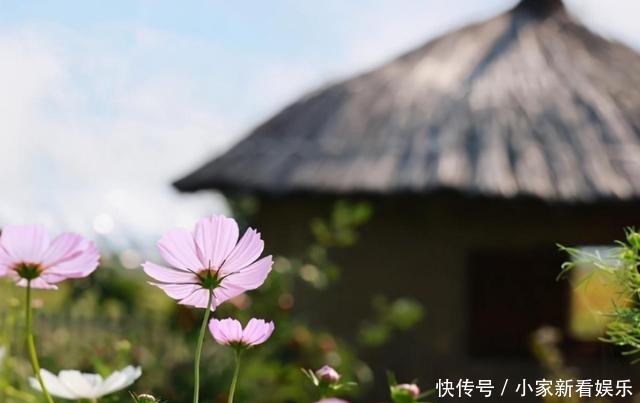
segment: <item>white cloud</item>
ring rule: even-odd
[[[486,0],[482,2],[476,2],[465,0],[432,1],[408,0],[397,1],[391,0],[378,0],[363,13],[354,16],[350,29],[350,34],[347,40],[351,49],[348,60],[349,64],[357,69],[367,68],[385,62],[391,58],[423,44],[428,40],[470,22],[484,19],[494,15],[507,7],[504,0]]]
[[[98,222],[97,232],[115,234],[118,245],[142,242],[170,227],[224,207],[213,195],[179,196],[170,187],[169,182],[207,157],[211,151],[229,142],[232,125],[217,114],[209,99],[199,94],[198,83],[182,75],[158,71],[146,77],[137,70],[134,58],[118,53],[117,49],[93,48],[90,40],[66,32],[25,29],[0,33],[0,83],[5,95],[0,100],[3,145],[0,149],[0,168],[3,172],[4,195],[0,207],[0,222],[43,222],[57,229],[69,228],[86,233]]]
[[[277,57],[248,55],[247,50],[196,36],[186,36],[145,26],[114,24],[79,31],[48,24],[13,24],[14,28],[0,28],[0,119],[1,125],[0,170],[3,174],[3,197],[0,201],[0,223],[42,222],[56,229],[70,229],[90,233],[97,228],[106,235],[114,247],[149,246],[161,232],[175,225],[189,226],[198,216],[224,209],[220,199],[210,194],[178,195],[168,183],[232,144],[244,131],[302,93],[331,79],[370,68],[435,36],[469,21],[485,18],[513,5],[513,0],[466,1],[462,0],[372,0],[367,7],[346,7],[344,1],[327,0],[321,13],[309,3],[291,2],[291,7],[298,7],[292,18],[325,18],[320,25],[334,36],[313,32],[313,47]],[[640,6],[635,0],[570,0],[569,5],[575,14],[596,30],[640,47],[640,33],[636,20]]]

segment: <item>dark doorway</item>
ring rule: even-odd
[[[550,325],[564,330],[567,323],[569,296],[569,288],[566,281],[556,281],[563,260],[561,254],[554,248],[536,248],[525,251],[483,251],[470,254],[467,265],[468,271],[468,297],[469,331],[467,340],[470,355],[476,357],[521,357],[529,355],[529,342],[532,332],[544,325]]]

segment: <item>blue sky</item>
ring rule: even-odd
[[[0,223],[42,222],[55,230],[71,229],[87,234],[117,248],[147,248],[161,232],[175,226],[190,226],[198,216],[225,210],[219,198],[212,194],[178,195],[168,186],[171,181],[231,145],[246,131],[302,93],[324,83],[370,68],[436,35],[460,25],[493,15],[515,4],[509,0],[342,0],[310,1],[292,0],[188,1],[0,1],[0,117],[1,127],[0,168],[3,172],[3,197],[0,201]],[[640,30],[637,23],[640,7],[638,0],[568,0],[571,11],[597,31],[640,49]]]

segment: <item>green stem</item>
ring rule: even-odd
[[[32,367],[36,378],[42,390],[43,395],[48,403],[54,403],[54,402],[47,389],[41,376],[39,363],[35,346],[33,331],[33,323],[31,301],[31,283],[30,279],[27,283],[26,292],[26,322],[27,346]]]
[[[202,350],[203,343],[207,326],[211,312],[211,307],[213,296],[213,292],[214,291],[210,290],[207,306],[204,318],[201,327],[197,344],[196,351],[195,361],[194,366],[194,384],[193,403],[199,403],[200,367],[200,362]]]
[[[233,377],[232,382],[230,388],[228,399],[228,403],[233,403],[237,383],[239,376],[240,364],[241,352],[240,350],[236,350],[235,359],[235,368]]]

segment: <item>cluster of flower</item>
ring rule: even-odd
[[[236,221],[220,215],[199,220],[194,231],[176,229],[165,234],[158,243],[159,252],[169,267],[147,262],[143,265],[144,271],[155,280],[151,283],[182,304],[206,309],[196,352],[194,375],[195,379],[194,402],[199,402],[199,362],[206,326],[217,343],[233,347],[237,354],[236,372],[229,394],[229,402],[233,401],[233,395],[238,376],[240,352],[267,341],[275,327],[273,323],[254,318],[243,328],[236,319],[209,320],[210,312],[229,299],[262,285],[270,271],[273,263],[271,256],[258,259],[262,253],[264,244],[258,232],[250,227],[240,239]],[[37,225],[3,227],[0,237],[0,276],[14,280],[18,286],[26,288],[27,324],[27,344],[35,377],[29,381],[33,388],[41,391],[48,402],[53,402],[51,395],[67,399],[96,399],[129,386],[142,375],[141,369],[130,366],[104,379],[96,374],[88,374],[73,370],[62,370],[57,376],[39,366],[32,327],[31,289],[57,289],[57,284],[65,280],[86,277],[98,268],[99,256],[97,248],[92,242],[77,234],[65,233],[52,240],[45,229]],[[148,395],[139,395],[136,400],[148,398]]]
[[[541,379],[532,383],[524,379],[515,386],[515,393],[523,397],[529,394],[541,397],[570,397],[574,396],[583,397],[624,397],[632,395],[632,388],[630,379],[616,381],[615,386],[612,380],[598,380],[594,381],[590,379],[566,380],[561,379],[551,380]],[[475,383],[468,379],[461,379],[454,383],[448,379],[443,380],[439,379],[436,385],[439,397],[471,397],[474,390],[486,398],[491,397],[494,387],[491,380],[479,380]],[[502,386],[500,396],[504,396],[509,382],[507,378]]]
[[[145,273],[153,279],[150,284],[159,288],[180,304],[205,309],[204,317],[195,349],[193,403],[199,403],[200,358],[207,327],[215,341],[234,350],[236,359],[235,371],[228,395],[228,403],[233,402],[240,369],[240,358],[243,352],[268,340],[274,331],[275,323],[252,317],[244,327],[238,320],[231,318],[209,320],[211,314],[220,304],[243,293],[261,287],[272,268],[272,256],[260,257],[265,245],[256,229],[248,228],[241,238],[236,220],[218,215],[199,220],[194,230],[175,229],[168,232],[157,242],[158,250],[166,265],[161,265],[147,261],[142,266]],[[82,373],[75,370],[62,370],[56,375],[40,367],[36,351],[32,322],[31,289],[57,289],[57,284],[65,280],[86,277],[97,269],[100,257],[96,246],[90,241],[75,233],[65,233],[52,240],[44,228],[36,225],[3,227],[0,237],[0,276],[14,280],[17,285],[26,289],[26,327],[28,351],[35,377],[30,380],[30,385],[41,392],[48,403],[53,403],[53,396],[68,399],[87,399],[92,401],[130,386],[143,374],[140,368],[129,366],[104,378],[97,374]],[[351,382],[341,382],[341,375],[331,367],[325,366],[316,371],[303,370],[318,389],[323,403],[344,402],[334,396],[355,385]],[[390,385],[392,400],[397,403],[416,403],[424,396],[415,384],[397,384]],[[136,402],[158,402],[156,398],[147,394],[131,395]],[[0,350],[0,359],[4,354],[4,350]]]

